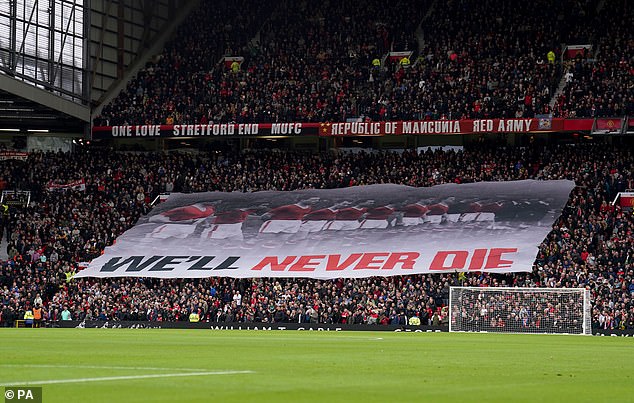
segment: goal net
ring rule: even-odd
[[[478,332],[525,333],[582,334],[591,335],[591,312],[589,291],[584,289],[518,288],[490,287],[486,288],[476,287],[451,287],[449,307],[450,313],[449,332]]]

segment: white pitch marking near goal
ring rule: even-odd
[[[148,374],[124,376],[100,377],[86,378],[64,379],[33,381],[26,381],[6,383],[0,382],[0,385],[5,387],[25,385],[26,386],[33,385],[37,386],[42,385],[59,384],[76,383],[99,382],[127,380],[150,379],[157,378],[180,377],[206,376],[215,375],[254,374],[254,371],[209,371],[205,372],[193,372],[183,373],[161,374]]]
[[[198,368],[185,368],[151,367],[142,367],[120,366],[110,366],[88,365],[61,365],[39,364],[0,364],[0,368],[58,368],[81,369],[98,369],[121,370],[144,370],[167,371],[188,371],[201,372],[208,371],[208,369]]]

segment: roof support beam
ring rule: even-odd
[[[43,105],[50,108],[81,120],[85,122],[90,122],[90,110],[88,106],[79,104],[63,98],[55,94],[13,78],[5,74],[0,74],[0,88],[12,94]]]
[[[174,14],[174,17],[166,24],[159,34],[149,40],[151,46],[144,51],[138,54],[136,58],[132,61],[125,72],[124,76],[113,83],[97,101],[93,108],[92,112],[93,116],[99,115],[104,106],[117,96],[121,90],[125,88],[129,80],[133,78],[145,65],[154,55],[160,54],[165,44],[169,39],[178,27],[193,10],[200,4],[200,0],[186,0],[178,9]]]

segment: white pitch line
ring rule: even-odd
[[[137,375],[123,376],[103,377],[85,378],[65,379],[17,382],[4,383],[0,382],[0,385],[5,387],[18,386],[26,386],[33,385],[37,386],[42,385],[76,383],[99,382],[126,380],[149,379],[156,378],[179,377],[204,376],[215,375],[251,374],[255,371],[208,371],[206,372],[174,373],[170,374],[153,374]]]
[[[48,368],[91,369],[101,369],[124,370],[150,370],[173,371],[193,371],[197,372],[206,371],[209,369],[195,368],[177,368],[155,367],[141,367],[119,366],[109,366],[87,365],[59,365],[37,364],[0,364],[0,368],[4,367],[17,368]]]

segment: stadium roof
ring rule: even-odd
[[[143,0],[132,3],[120,0],[93,0],[89,2],[78,0],[24,0],[0,4],[0,126],[1,134],[37,132],[87,134],[92,113],[97,113],[101,106],[117,95],[131,77],[154,55],[160,52],[165,42],[186,15],[198,4],[199,0]],[[54,13],[55,18],[50,20],[50,13]]]

